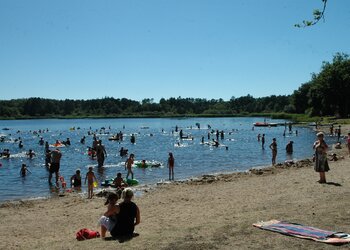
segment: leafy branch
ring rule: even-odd
[[[302,24],[295,24],[294,26],[299,28],[303,28],[315,25],[316,24],[322,19],[324,20],[324,16],[327,5],[327,1],[329,0],[322,0],[323,4],[323,8],[322,11],[318,9],[315,9],[313,12],[313,20],[303,20]]]

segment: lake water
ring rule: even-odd
[[[315,134],[311,127],[293,127],[291,135],[287,132],[285,138],[283,134],[285,126],[271,127],[257,127],[253,130],[253,123],[262,121],[262,118],[221,118],[155,119],[56,119],[34,120],[0,121],[0,134],[6,135],[6,140],[0,143],[0,150],[9,148],[12,156],[8,159],[0,159],[0,201],[37,197],[48,197],[52,191],[48,184],[48,172],[45,166],[44,146],[40,146],[38,142],[40,137],[52,144],[57,140],[65,141],[69,137],[72,145],[60,148],[62,155],[60,173],[64,176],[67,182],[77,168],[81,169],[84,178],[89,166],[97,166],[96,160],[91,160],[87,154],[87,147],[92,145],[92,136],[88,135],[89,131],[97,131],[97,137],[102,140],[108,153],[103,170],[95,168],[95,176],[101,181],[114,177],[118,171],[125,177],[124,163],[126,159],[119,156],[120,147],[128,148],[129,153],[134,153],[136,160],[158,161],[164,164],[160,167],[143,169],[134,168],[135,178],[139,180],[141,185],[149,185],[168,180],[168,170],[166,166],[168,152],[173,152],[175,159],[175,180],[187,179],[205,174],[240,171],[259,166],[266,166],[271,164],[271,151],[268,147],[273,137],[277,138],[277,143],[279,148],[277,162],[283,162],[287,159],[303,159],[313,155],[312,145],[315,139]],[[208,142],[208,124],[215,130],[222,130],[226,133],[223,140],[219,139],[219,143],[226,146],[214,147],[200,143],[202,135]],[[186,140],[180,141],[178,133],[172,133],[176,126],[183,130],[185,135],[189,134],[193,136],[195,140]],[[32,173],[23,178],[19,175],[21,163],[26,163]],[[294,152],[291,157],[285,154],[285,145],[290,140],[294,140]],[[107,140],[110,135],[123,131],[124,138],[122,142]],[[266,142],[264,151],[257,140],[258,133],[266,135]],[[33,159],[29,159],[25,154],[30,148],[37,154]],[[136,143],[131,145],[130,138],[131,133],[136,133]],[[20,137],[25,147],[20,149],[15,141]],[[49,131],[38,135],[32,132],[40,129]],[[85,134],[87,143],[81,145],[80,140]],[[274,120],[269,122],[285,123],[285,120]],[[102,133],[99,132],[102,127],[107,129]],[[211,134],[211,139],[216,138],[215,134]],[[195,126],[200,123],[200,130]],[[295,134],[297,128],[299,135]],[[10,130],[2,130],[6,127]]]

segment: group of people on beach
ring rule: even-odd
[[[110,193],[107,198],[105,205],[107,206],[107,210],[104,215],[100,217],[99,222],[101,233],[101,238],[105,239],[107,232],[110,232],[111,236],[115,238],[133,237],[135,226],[139,224],[141,220],[140,210],[136,204],[132,200],[134,194],[131,188],[125,188],[122,192],[121,196],[123,200],[121,203],[117,203],[119,196],[117,193]]]

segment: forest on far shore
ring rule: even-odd
[[[272,95],[267,97],[255,98],[249,95],[236,98],[232,97],[228,102],[221,99],[187,98],[183,98],[179,97],[166,99],[162,98],[159,102],[155,102],[150,98],[143,99],[141,102],[124,98],[118,99],[111,97],[107,97],[99,99],[85,100],[58,100],[35,97],[23,99],[4,100],[0,100],[0,117],[4,119],[37,118],[60,118],[83,117],[161,117],[184,116],[229,116],[244,115],[262,113],[273,113],[304,114],[308,116],[335,116],[341,118],[345,118],[349,117],[350,111],[350,62],[349,55],[342,53],[337,53],[333,58],[332,62],[323,62],[319,73],[312,74],[311,80],[303,84],[290,95]]]

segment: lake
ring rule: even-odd
[[[311,157],[313,153],[312,146],[315,139],[315,133],[311,127],[292,127],[292,133],[287,132],[283,137],[285,126],[269,127],[253,127],[253,122],[261,122],[263,118],[253,118],[188,118],[184,119],[174,118],[126,119],[60,119],[26,120],[0,120],[0,134],[5,137],[4,142],[0,142],[0,150],[9,149],[12,156],[8,159],[0,158],[0,201],[50,196],[52,191],[48,184],[48,172],[45,166],[44,146],[38,144],[40,137],[52,144],[57,140],[64,141],[69,137],[72,145],[60,148],[62,155],[60,173],[63,175],[69,188],[69,178],[74,174],[76,169],[80,168],[84,178],[89,166],[95,166],[94,172],[100,182],[113,177],[120,171],[125,178],[124,163],[126,159],[119,156],[120,147],[128,148],[129,153],[134,153],[136,160],[156,161],[163,164],[159,167],[142,169],[134,167],[134,175],[141,185],[151,185],[168,180],[167,158],[169,152],[173,152],[175,159],[175,180],[182,180],[200,176],[204,174],[225,173],[239,171],[245,171],[253,167],[267,166],[271,164],[271,151],[268,147],[274,137],[277,139],[278,149],[277,162],[283,162],[287,159],[302,159]],[[98,138],[102,140],[108,154],[103,168],[98,169],[96,160],[91,160],[87,153],[87,147],[92,145],[92,135],[88,135],[89,131],[96,132]],[[208,134],[213,130],[224,131],[224,139],[219,138],[220,147],[216,147],[201,143],[202,135],[208,143]],[[294,152],[292,156],[288,156],[285,152],[285,146],[289,140],[294,140]],[[179,140],[179,134],[174,132],[176,126],[183,131],[184,135],[191,135],[194,140]],[[124,141],[109,141],[108,137],[120,131],[124,134]],[[31,173],[24,177],[20,177],[20,167],[22,163],[26,163]],[[266,134],[266,144],[264,150],[256,138],[259,133]],[[28,159],[26,153],[31,148],[37,155],[32,159]],[[136,143],[132,144],[130,140],[131,133],[136,135]],[[24,147],[19,149],[17,138],[22,140]],[[79,140],[86,135],[86,143],[82,144]],[[270,120],[275,123],[284,123],[285,120]],[[209,141],[217,138],[213,132]],[[36,134],[40,129],[45,132]]]

